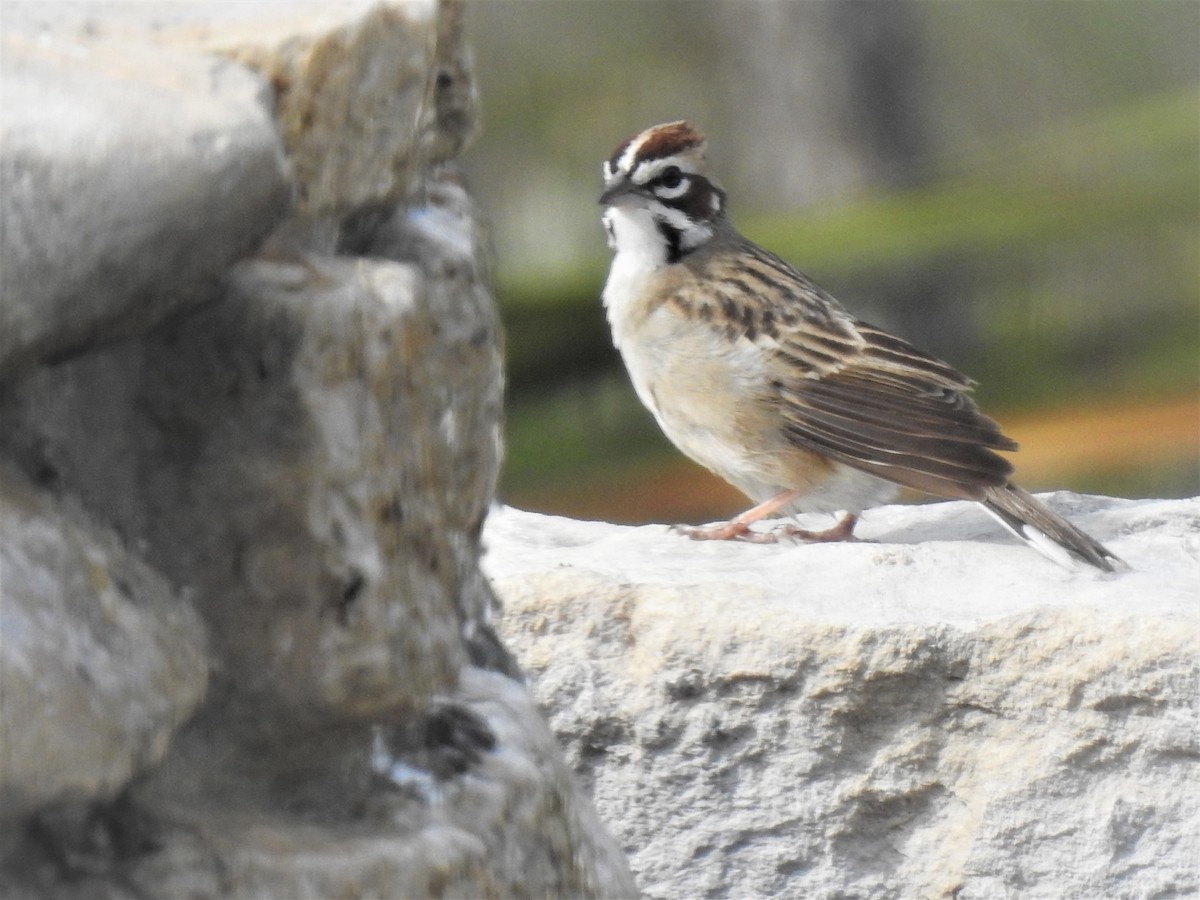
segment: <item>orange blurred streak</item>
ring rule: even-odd
[[[1048,489],[1064,476],[1075,472],[1132,469],[1194,460],[1200,467],[1200,397],[1188,396],[1146,405],[1112,404],[1101,406],[1064,408],[1045,413],[1013,418],[1004,424],[1006,432],[1021,444],[1020,452],[1011,456],[1024,484]]]

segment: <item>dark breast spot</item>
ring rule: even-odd
[[[740,315],[743,333],[746,338],[752,341],[757,337],[757,330],[755,322],[754,311],[753,307],[746,305],[740,310]]]
[[[763,334],[774,339],[778,337],[778,329],[775,322],[774,312],[769,309],[763,311],[760,322],[760,328]]]

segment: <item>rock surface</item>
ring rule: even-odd
[[[626,849],[642,889],[650,897],[1186,897],[1200,893],[1200,595],[1200,500],[1130,501],[1056,494],[1048,501],[1123,557],[1132,569],[1112,577],[1063,571],[1008,538],[972,503],[871,510],[858,529],[866,543],[794,546],[691,543],[659,526],[634,528],[543,517],[507,508],[493,513],[486,531],[486,570],[506,606],[500,630],[531,674],[535,695],[602,815]]]
[[[38,361],[60,359],[109,339],[137,333],[173,314],[212,297],[227,266],[254,247],[279,222],[291,195],[281,143],[271,116],[269,89],[262,78],[223,59],[193,53],[169,52],[139,44],[80,43],[6,32],[0,57],[0,76],[4,82],[4,114],[0,121],[0,178],[4,186],[0,261],[4,290],[0,305],[0,378]]]
[[[490,621],[495,599],[480,569],[481,534],[500,462],[501,340],[476,208],[449,160],[475,127],[474,91],[457,3],[290,3],[276,4],[69,4],[50,22],[32,5],[15,15],[24,84],[11,119],[26,131],[0,146],[5,230],[0,419],[0,894],[7,897],[631,896],[635,891],[626,861],[574,781]],[[57,271],[61,248],[75,247],[80,266]],[[177,113],[142,123],[155,100]],[[36,108],[44,97],[58,98],[50,120]]]
[[[473,563],[464,551],[480,528],[497,463],[499,355],[472,349],[495,346],[497,326],[488,307],[476,307],[471,318],[435,306],[417,267],[386,260],[329,257],[293,263],[254,260],[234,268],[226,295],[184,321],[29,376],[0,411],[12,453],[45,471],[144,545],[147,561],[191,589],[193,601],[207,619],[220,663],[217,680],[258,728],[307,716],[367,717],[416,706],[453,685],[465,660],[462,630],[484,610],[459,611],[460,579]],[[472,335],[455,330],[471,321]],[[465,454],[473,465],[454,465]]]
[[[57,499],[38,489],[8,464],[0,467],[0,570],[3,580],[3,603],[0,607],[0,737],[0,832],[13,827],[35,810],[56,803],[96,797],[112,799],[130,779],[161,761],[176,728],[191,714],[204,694],[208,673],[204,633],[199,618],[164,579],[129,552],[114,533],[90,520],[72,501]]]
[[[17,848],[23,862],[4,883],[6,896],[49,896],[59,900],[143,897],[278,897],[299,900],[324,900],[331,897],[634,897],[626,861],[574,784],[553,738],[524,687],[506,676],[467,666],[457,689],[446,696],[422,723],[413,718],[366,743],[338,740],[304,748],[311,770],[282,788],[263,779],[264,772],[228,753],[213,754],[212,743],[178,745],[152,780],[137,787],[128,803],[92,817],[84,840],[65,846],[75,876],[44,888],[61,864],[32,841]],[[336,764],[347,771],[361,767],[362,781],[340,777],[316,784],[325,752],[342,754]]]
[[[477,121],[472,103],[452,123],[450,107],[459,103],[459,90],[474,98],[471,76],[457,61],[462,49],[459,7],[442,8],[431,2],[400,4],[354,2],[330,12],[313,3],[307,15],[295,16],[295,9],[283,9],[271,16],[269,6],[260,7],[260,15],[240,28],[209,36],[204,43],[264,74],[275,88],[277,115],[298,188],[297,207],[303,214],[342,213],[394,205],[412,193],[428,160],[455,156]]]

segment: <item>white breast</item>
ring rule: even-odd
[[[615,344],[620,350],[629,331],[632,307],[637,298],[645,295],[652,277],[667,264],[665,243],[649,211],[643,208],[610,207],[605,210],[603,217],[614,255],[602,297]]]
[[[616,233],[618,249],[602,296],[614,339],[639,399],[653,414],[667,437],[689,457],[737,484],[746,464],[747,444],[768,440],[765,434],[746,434],[755,416],[746,415],[765,382],[761,354],[748,340],[730,340],[709,324],[689,317],[654,294],[666,291],[665,261],[642,248],[652,243],[644,239],[625,243],[622,238],[643,225],[625,211],[610,210],[609,226]]]

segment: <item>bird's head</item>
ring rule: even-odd
[[[725,193],[707,173],[704,137],[687,122],[679,121],[654,126],[623,141],[603,165],[605,188],[598,201],[605,207],[604,220],[611,248],[619,252],[625,250],[646,251],[647,247],[629,246],[634,243],[659,242],[666,262],[675,262],[711,239],[718,223],[725,213]]]

